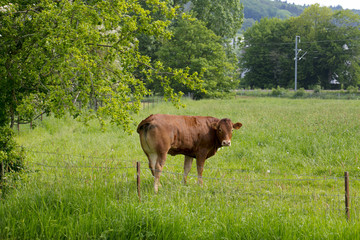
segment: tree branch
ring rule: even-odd
[[[28,121],[19,121],[16,123],[21,124],[28,124],[35,120],[39,118],[44,114],[47,112],[45,111],[44,111],[38,115],[34,118]]]

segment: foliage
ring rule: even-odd
[[[325,89],[330,89],[337,85],[332,84],[335,80],[346,87],[350,85],[354,86],[360,83],[359,59],[360,51],[360,46],[356,43],[360,37],[360,16],[353,13],[347,10],[337,11],[333,11],[329,8],[320,6],[315,4],[307,8],[300,16],[284,20],[274,19],[263,19],[259,22],[255,24],[244,33],[245,47],[241,57],[241,67],[246,73],[243,83],[244,86],[267,88],[278,86],[289,88],[294,86],[294,48],[293,50],[295,36],[301,36],[301,41],[298,45],[299,52],[298,67],[298,85],[309,90],[312,86],[319,85]]]
[[[172,34],[166,29],[170,22],[176,15],[175,8],[169,6],[167,1],[150,0],[145,2],[117,0],[109,2],[105,1],[26,1],[18,0],[6,5],[6,1],[1,1],[0,22],[0,77],[1,81],[0,96],[1,107],[0,126],[10,121],[12,126],[16,115],[21,115],[24,121],[30,121],[40,113],[52,113],[59,118],[68,112],[75,117],[79,116],[91,101],[97,101],[101,102],[97,112],[93,112],[102,124],[105,115],[109,115],[114,123],[123,126],[124,130],[130,131],[130,125],[133,121],[131,114],[140,110],[140,101],[149,91],[145,86],[144,82],[147,77],[160,81],[166,97],[177,104],[181,95],[172,89],[170,82],[179,82],[191,88],[201,88],[201,82],[196,73],[189,74],[189,70],[167,68],[166,72],[160,62],[151,62],[150,58],[140,53],[138,48],[139,44],[138,35],[142,34],[161,39],[168,39]],[[152,18],[154,14],[162,15],[160,20]]]
[[[347,88],[347,92],[350,93],[357,93],[358,91],[358,87],[350,86]]]
[[[271,1],[273,0],[241,0],[244,7],[244,23],[242,26],[241,30],[244,31],[248,28],[252,26],[256,21],[260,21],[263,18],[272,18],[287,19],[291,17],[296,17],[300,16],[305,9],[311,5],[297,5],[293,3],[289,3],[285,1],[279,0]],[[329,7],[333,10],[345,10],[339,5],[335,6]],[[360,10],[351,9],[351,11],[356,14],[360,15]]]
[[[244,33],[245,45],[244,51],[240,57],[242,69],[246,70],[246,74],[244,80],[244,84],[253,88],[257,87],[264,88],[272,88],[277,86],[288,87],[289,73],[290,75],[289,60],[292,53],[293,55],[293,49],[289,48],[289,44],[280,44],[283,42],[288,42],[289,36],[285,34],[288,27],[287,23],[279,19],[273,18],[272,19],[264,18],[260,22],[256,23]]]
[[[214,97],[220,95],[211,91],[216,91],[221,94],[222,91],[227,91],[237,86],[235,79],[234,63],[239,62],[235,53],[235,41],[230,43],[230,38],[234,38],[236,33],[241,26],[243,17],[242,12],[242,7],[239,1],[226,1],[222,0],[212,1],[205,0],[197,1],[181,1],[173,1],[173,6],[179,4],[177,11],[181,14],[172,23],[169,28],[174,32],[174,38],[170,39],[158,40],[143,34],[139,36],[139,49],[141,53],[151,57],[152,61],[157,60],[161,60],[166,67],[175,67],[185,69],[190,68],[190,73],[197,72],[204,77],[204,86],[207,91],[206,95],[202,90],[192,90],[188,87],[174,82],[175,89],[185,92],[192,92],[196,98],[209,97]],[[153,92],[162,94],[163,90],[160,82],[151,80],[146,83],[147,88],[151,89]],[[191,14],[191,18],[183,15],[184,13]],[[203,76],[202,72],[202,67],[207,70]],[[181,56],[178,61],[175,57]],[[214,59],[218,57],[218,62]],[[232,80],[231,84],[227,81]],[[182,42],[186,39],[186,43]]]
[[[205,23],[206,27],[214,32],[218,36],[230,38],[234,38],[237,32],[241,27],[243,20],[243,7],[239,0],[191,0],[191,9],[194,13],[195,17]]]
[[[24,163],[25,153],[22,148],[21,150],[20,148],[14,140],[13,136],[13,132],[10,128],[6,127],[0,127],[0,181],[4,178],[3,173],[2,171],[3,169],[5,174],[9,172],[16,172],[21,171],[24,167]]]
[[[284,95],[286,91],[285,89],[280,87],[281,86],[277,86],[277,88],[272,88],[271,95],[274,96],[280,96]]]
[[[360,47],[357,43],[360,36],[360,16],[355,14],[348,10],[338,11],[332,11],[328,8],[317,5],[313,5],[305,10],[302,15],[290,24],[294,26],[297,35],[301,36],[301,41],[299,45],[303,52],[307,51],[307,55],[299,62],[298,73],[299,82],[304,88],[309,88],[309,86],[319,84],[322,88],[331,89],[331,81],[336,80],[346,87],[350,85],[357,85],[360,80],[359,63]]]
[[[244,6],[244,18],[245,16],[244,22],[250,23],[242,26],[242,30],[246,30],[248,28],[252,26],[255,21],[259,21],[263,18],[273,18],[286,19],[290,17],[294,17],[298,16],[302,13],[305,8],[304,6],[297,5],[277,0],[276,1],[264,0],[243,0],[242,2]]]
[[[287,18],[291,16],[298,16],[301,14],[305,7],[281,1],[259,0],[243,0],[245,17],[248,19],[253,19],[259,22],[263,18],[272,18],[276,17],[282,19]]]
[[[163,62],[165,67],[176,68],[181,68],[185,66],[189,68],[190,74],[197,72],[199,73],[204,82],[203,85],[204,89],[210,94],[214,91],[228,91],[237,85],[237,81],[235,81],[235,68],[233,62],[230,61],[225,53],[225,49],[222,44],[222,39],[204,26],[203,22],[196,20],[190,20],[184,19],[178,21],[173,27],[174,34],[172,38],[164,42],[157,53],[158,58]],[[188,92],[191,90],[183,85],[172,83],[176,91]],[[195,91],[195,98],[201,98],[205,95],[200,91]]]
[[[297,90],[294,95],[295,98],[300,97],[300,98],[305,96],[306,94],[306,92],[304,88],[301,88]]]
[[[240,96],[259,97],[275,97],[273,96],[284,98],[296,98],[307,99],[305,98],[314,99],[326,99],[351,100],[349,99],[356,100],[360,100],[360,92],[355,92],[351,93],[347,91],[341,90],[324,90],[319,88],[315,86],[313,90],[307,90],[303,92],[302,88],[297,91],[289,90],[281,88],[280,87],[281,91],[278,90],[278,88],[274,88],[271,90],[260,90],[262,89],[248,90],[243,89],[235,91],[236,97]],[[300,93],[297,92],[300,91]]]
[[[312,88],[315,94],[316,93],[321,93],[321,89],[322,90],[320,85],[316,85],[312,87]]]

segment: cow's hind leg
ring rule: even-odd
[[[193,160],[193,158],[188,156],[185,156],[184,165],[184,174],[183,181],[185,185],[187,182],[187,177],[189,172],[190,172]]]
[[[166,154],[168,153],[164,152],[166,153],[161,153],[157,155],[157,160],[155,165],[155,169],[154,178],[155,176],[154,183],[154,188],[156,194],[158,191],[158,187],[161,186],[160,183],[159,178],[160,180],[161,173],[166,160]]]
[[[148,158],[149,162],[149,167],[151,171],[153,176],[155,176],[155,169],[156,163],[158,156],[156,153],[149,153],[151,154],[146,154]]]

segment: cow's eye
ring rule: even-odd
[[[220,134],[222,131],[223,130],[219,128],[218,132],[219,131]]]

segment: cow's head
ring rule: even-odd
[[[238,122],[234,124],[232,123],[230,119],[226,118],[224,118],[217,122],[212,123],[211,126],[216,132],[218,139],[222,146],[230,146],[231,144],[232,133],[233,129],[239,129],[242,125],[242,124]]]

